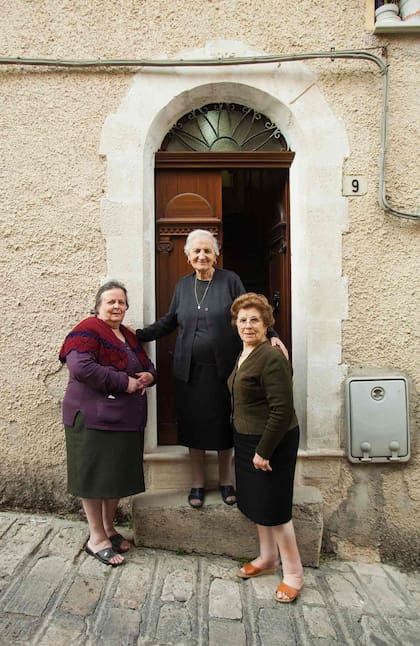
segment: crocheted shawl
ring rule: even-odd
[[[72,351],[93,353],[100,364],[106,366],[112,366],[120,370],[124,370],[128,364],[128,357],[127,353],[118,341],[110,326],[96,316],[92,316],[81,321],[66,337],[59,354],[59,360],[63,363],[65,363],[67,355]],[[120,328],[124,335],[128,344],[144,368],[148,365],[149,361],[145,352],[139,343],[136,336],[124,326],[120,324]]]

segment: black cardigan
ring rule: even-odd
[[[211,344],[215,357],[218,375],[221,380],[226,380],[232,370],[241,347],[241,343],[236,330],[230,323],[230,307],[235,298],[244,293],[245,289],[238,275],[230,270],[215,268],[215,272],[201,309],[205,313]],[[176,286],[168,312],[154,323],[142,329],[137,329],[136,333],[139,340],[143,342],[155,340],[172,332],[178,327],[178,331],[173,360],[173,372],[175,377],[185,382],[189,381],[193,342],[198,320],[198,310],[194,292],[195,272],[180,279]]]

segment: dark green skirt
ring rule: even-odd
[[[69,494],[82,498],[101,499],[112,499],[121,498],[145,491],[143,469],[143,456],[144,432],[104,431],[85,428],[83,414],[77,413],[73,426],[65,426],[65,430],[67,454],[67,490]]]

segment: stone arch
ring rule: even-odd
[[[301,61],[281,64],[204,68],[143,69],[139,71],[116,113],[109,115],[103,127],[100,152],[106,158],[107,176],[106,196],[101,204],[101,224],[107,243],[108,274],[125,280],[131,296],[130,319],[135,324],[154,320],[155,294],[154,269],[154,156],[166,134],[176,120],[194,106],[222,100],[245,104],[270,116],[281,130],[295,156],[290,172],[292,287],[292,320],[294,359],[295,403],[304,435],[304,447],[310,450],[339,449],[342,401],[341,390],[345,369],[341,362],[341,325],[347,314],[347,283],[341,272],[341,238],[347,222],[347,200],[341,196],[342,165],[349,149],[343,123],[335,117],[317,85],[314,73]],[[155,411],[152,400],[145,449],[152,451],[156,445]],[[183,56],[196,58],[215,57],[221,45],[217,42]],[[238,56],[251,56],[257,53],[239,42],[228,46]]]

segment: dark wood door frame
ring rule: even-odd
[[[246,153],[242,152],[234,153],[229,152],[221,153],[177,152],[170,152],[162,151],[155,154],[155,169],[172,168],[190,168],[194,169],[205,168],[217,168],[221,169],[236,168],[289,168],[294,160],[295,153],[290,151],[284,152],[254,152]]]
[[[155,158],[155,168],[164,177],[169,170],[168,177],[178,170],[182,175],[184,170],[188,172],[195,171],[200,172],[233,169],[289,169],[294,158],[294,152],[207,153],[191,152],[157,152]],[[206,201],[202,200],[197,203],[198,212],[193,208],[195,218],[185,217],[182,208],[177,208],[176,203],[171,201],[167,204],[174,204],[174,209],[162,209],[162,205],[156,204],[156,240],[158,254],[172,255],[174,242],[194,228],[207,228],[217,235],[221,241],[222,235],[222,213],[215,213],[210,206],[207,213]],[[286,209],[285,220],[272,229],[270,254],[276,258],[273,268],[279,267],[278,262],[282,262],[282,289],[290,316],[290,274],[289,203],[289,190],[286,184],[284,200]],[[196,194],[183,192],[181,196],[187,207],[186,212],[191,211]],[[170,431],[162,430],[163,436],[159,431],[159,443],[170,444],[174,442]],[[284,330],[290,330],[290,325],[285,325],[281,333],[290,350],[290,337]],[[163,276],[157,278],[169,283],[175,278],[172,274],[170,282]],[[287,257],[277,255],[283,253],[282,248],[288,250]],[[170,429],[170,421],[163,421],[163,425]],[[170,273],[177,273],[174,266]],[[165,407],[170,403],[164,398]],[[167,294],[163,300],[170,300]],[[167,365],[165,373],[171,368]]]

